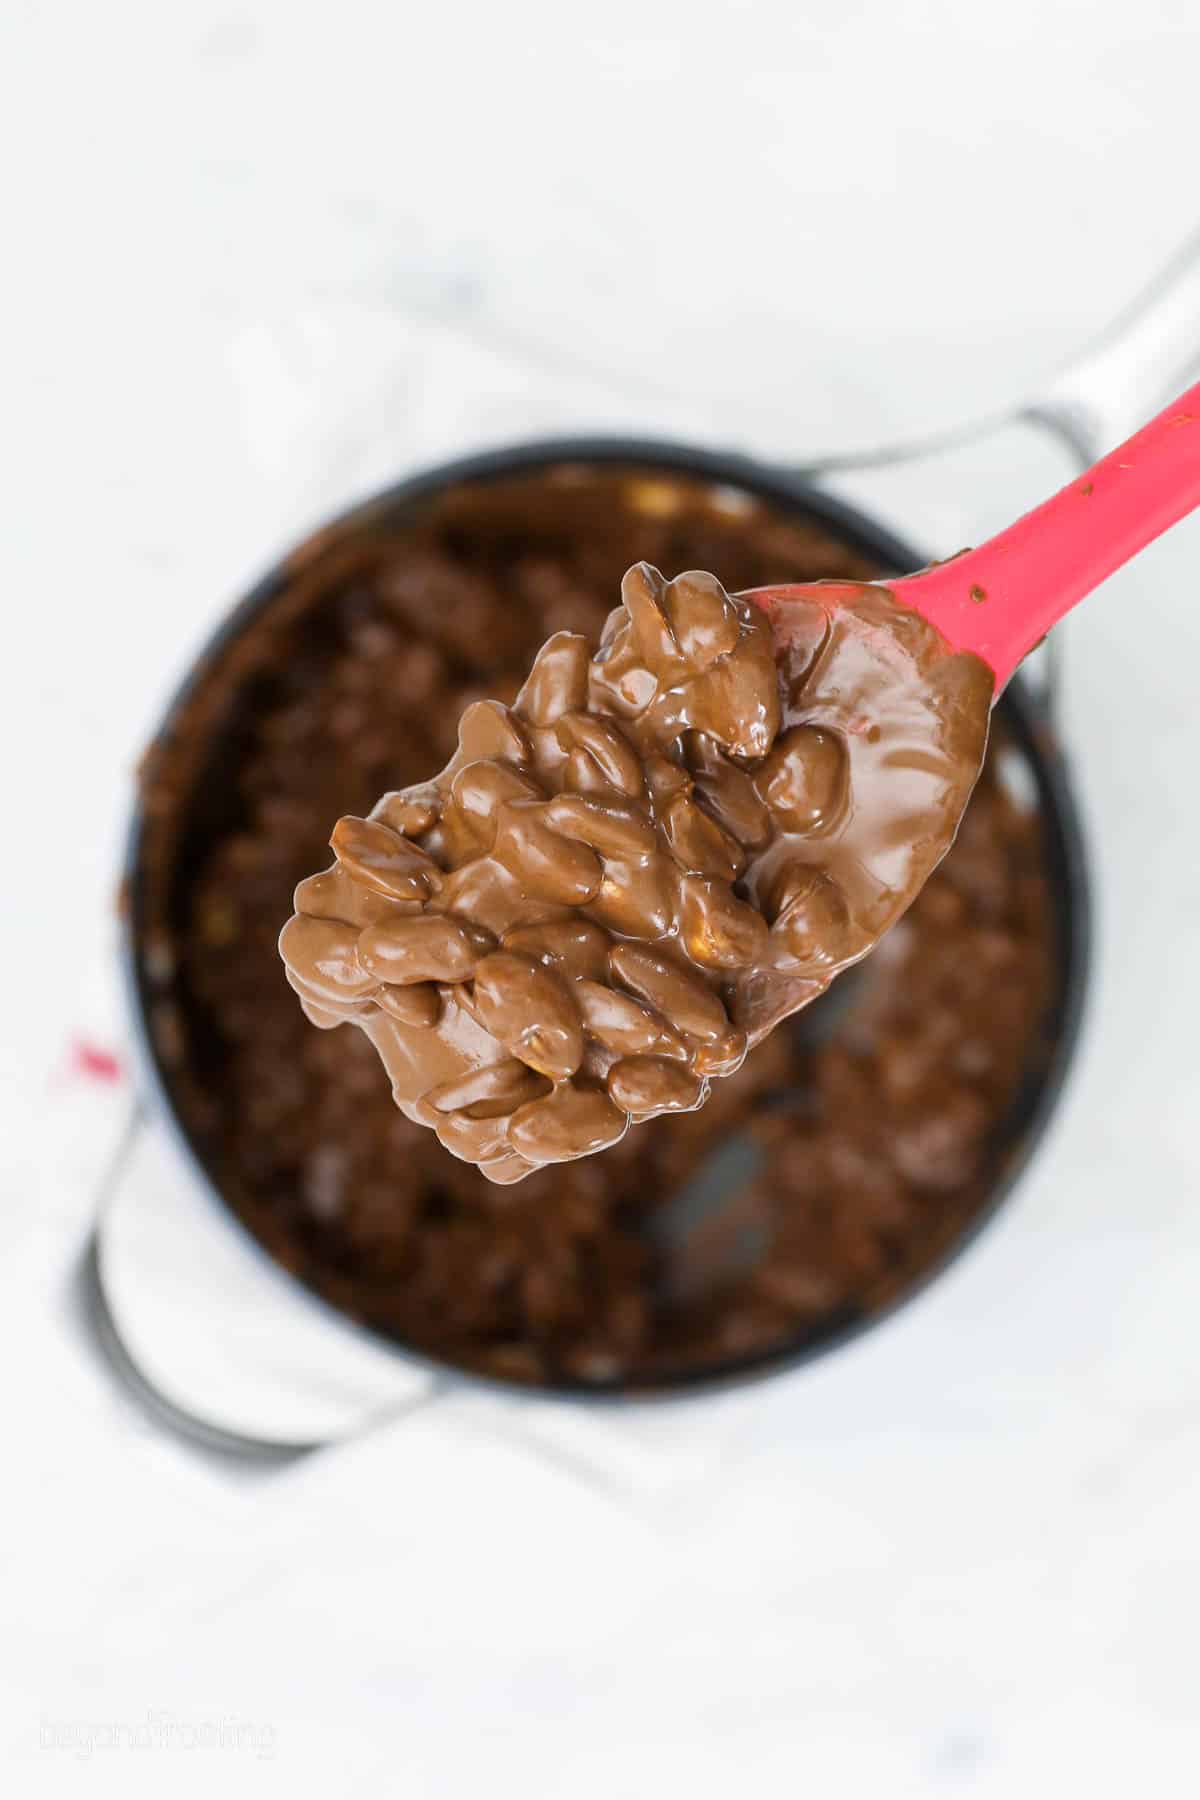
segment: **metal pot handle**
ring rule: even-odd
[[[1082,350],[1041,390],[1012,407],[927,436],[817,459],[793,471],[810,479],[920,460],[965,446],[997,429],[1022,420],[1053,432],[1083,467],[1088,465],[1200,374],[1200,234],[1198,230],[1092,344]]]
[[[397,1421],[440,1401],[454,1384],[449,1374],[405,1370],[349,1324],[300,1295],[264,1255],[255,1255],[217,1211],[194,1203],[194,1196],[163,1158],[167,1132],[153,1129],[142,1105],[135,1101],[100,1184],[94,1225],[77,1266],[74,1287],[77,1316],[91,1343],[129,1398],[158,1425],[221,1463],[277,1469],[374,1426]],[[246,1347],[246,1321],[271,1344],[270,1367],[313,1333],[312,1355],[327,1368],[328,1383],[318,1392],[319,1427],[281,1434],[272,1429],[270,1405],[242,1406],[239,1424],[222,1417],[222,1387],[228,1396],[228,1372],[210,1342],[233,1335],[239,1358]],[[148,1265],[144,1255],[146,1226],[163,1214],[170,1230],[180,1190],[193,1232],[179,1265],[189,1268],[229,1240],[232,1279],[214,1284],[222,1294],[221,1333],[214,1333],[213,1309],[192,1310],[186,1296],[172,1290],[159,1308],[130,1307],[130,1294],[148,1292],[171,1271],[150,1241]],[[170,1381],[162,1374],[167,1337],[183,1344],[183,1359]],[[196,1355],[204,1362],[197,1390]],[[389,1364],[383,1380],[373,1364]],[[240,1366],[258,1366],[252,1354]]]
[[[1195,380],[1200,370],[1200,235],[1198,231],[1093,344],[1071,360],[1045,390],[1018,409],[1018,416],[1052,429],[1065,441],[1084,466],[1131,432],[1150,414]]]
[[[1085,469],[1200,375],[1200,234],[1198,230],[1092,344],[1073,357],[1042,393],[1018,408],[1015,417],[1053,432]],[[1053,720],[1057,713],[1062,673],[1062,643],[1053,633],[1045,644],[1036,670],[1026,670],[1043,713]]]
[[[922,438],[824,458],[795,472],[814,480],[917,461],[960,449],[1003,427],[1022,422],[1051,433],[1084,469],[1200,375],[1200,234],[1198,230],[1092,344],[1082,350],[1042,389],[1014,407]],[[1022,671],[1046,717],[1054,718],[1061,684],[1061,646],[1053,636]]]

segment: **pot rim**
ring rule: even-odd
[[[871,1311],[832,1322],[807,1337],[682,1373],[606,1386],[568,1380],[530,1384],[446,1361],[350,1316],[277,1262],[221,1193],[174,1102],[170,1074],[161,1061],[149,1023],[149,990],[138,952],[142,927],[142,852],[146,823],[140,789],[135,793],[122,856],[123,910],[120,962],[140,1081],[177,1145],[192,1181],[296,1296],[367,1340],[444,1381],[458,1379],[510,1395],[616,1404],[693,1398],[792,1370],[825,1356],[884,1322],[906,1307],[973,1244],[1007,1199],[1043,1137],[1063,1091],[1083,1022],[1091,961],[1093,907],[1084,836],[1064,754],[1049,709],[1017,674],[999,701],[1033,769],[1056,882],[1060,963],[1051,1048],[986,1197],[957,1232],[906,1285]],[[360,500],[311,531],[273,564],[217,623],[168,699],[149,744],[151,749],[167,741],[178,717],[222,653],[266,611],[318,550],[450,485],[493,479],[566,463],[643,466],[745,491],[810,520],[891,570],[906,572],[929,560],[866,511],[825,491],[808,477],[741,453],[675,441],[606,435],[528,440],[481,450],[420,469]]]

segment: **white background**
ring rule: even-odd
[[[1200,866],[1194,840],[1200,528],[1186,525],[1093,600],[1068,631],[1068,726],[1093,839],[1103,935],[1084,1052],[1052,1137],[1004,1218],[924,1302],[831,1362],[713,1409],[721,1450],[647,1500],[599,1490],[544,1456],[485,1403],[426,1417],[280,1476],[238,1479],[155,1434],[112,1389],[73,1322],[68,1285],[124,1102],[72,1072],[71,1040],[108,1031],[115,851],[135,758],[170,682],[225,605],[292,535],[373,483],[455,449],[571,426],[682,434],[797,459],[955,422],[1035,390],[1196,226],[1198,21],[1194,0],[799,0],[403,5],[8,2],[0,19],[0,472],[3,476],[4,1025],[0,1045],[0,1336],[8,1417],[0,1515],[0,1740],[17,1794],[181,1792],[608,1795],[1026,1796],[1200,1790],[1196,1617],[1200,1616],[1200,1157],[1196,1145]],[[934,551],[949,552],[1067,470],[1026,439],[911,479],[902,512]],[[166,1716],[165,1749],[51,1747],[56,1734],[132,1730]],[[264,1752],[187,1748],[204,1721],[244,1723]]]

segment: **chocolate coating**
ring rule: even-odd
[[[1037,1086],[1062,983],[1044,823],[1000,779],[1009,752],[998,732],[952,850],[878,949],[808,1012],[770,1034],[697,1110],[640,1123],[601,1156],[544,1167],[511,1187],[494,1185],[396,1108],[375,1050],[361,1030],[313,1031],[281,976],[276,943],[294,886],[319,864],[334,818],[367,815],[388,787],[414,796],[430,768],[451,758],[464,709],[490,695],[513,702],[539,645],[559,630],[598,639],[623,570],[640,554],[669,569],[708,566],[734,591],[776,580],[866,580],[879,570],[796,511],[656,468],[571,463],[462,486],[306,547],[254,623],[215,652],[142,770],[142,834],[133,896],[137,961],[154,1044],[180,1125],[225,1203],[276,1261],[351,1317],[438,1358],[520,1383],[655,1384],[801,1344],[873,1312],[914,1283],[980,1213],[1014,1149],[1024,1083]],[[580,914],[510,936],[510,948],[569,944],[600,994],[576,984],[624,1056],[673,1054],[644,1035],[649,1014],[633,991],[605,984],[606,934]],[[719,789],[706,790],[702,740],[684,735],[704,810],[746,845],[767,827],[751,776],[726,764]],[[751,1151],[729,1174],[716,1215],[679,1246],[661,1237],[660,1216],[710,1180],[735,1137]],[[325,873],[302,882],[307,912],[350,910],[357,926],[385,917],[387,899]],[[412,797],[392,802],[385,822],[419,838],[433,811]],[[749,1266],[724,1254],[747,1228],[760,1248]],[[374,1004],[427,991],[383,988]],[[679,776],[670,766],[652,772],[665,792]]]
[[[369,819],[342,818],[330,839],[337,858],[310,918],[311,883],[302,883],[279,949],[310,1021],[322,1028],[353,1021],[375,1045],[405,1115],[435,1130],[444,1147],[506,1186],[541,1165],[592,1154],[620,1140],[629,1123],[702,1106],[712,1078],[731,1074],[771,1028],[812,1001],[900,918],[952,841],[984,756],[993,680],[978,658],[950,652],[936,632],[879,586],[830,584],[772,619],[699,570],[667,580],[648,563],[630,567],[597,646],[566,630],[548,638],[511,706],[479,700],[463,712],[457,750],[441,774],[413,791],[386,794]],[[362,890],[376,902],[355,936]],[[626,995],[640,1003],[636,1018],[618,1015]]]

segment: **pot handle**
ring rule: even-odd
[[[1075,355],[1045,389],[1017,409],[1016,418],[1053,432],[1085,469],[1200,376],[1200,234],[1197,230],[1093,343]],[[1062,674],[1061,641],[1052,633],[1040,654],[1025,666],[1026,680],[1047,718],[1056,717]]]
[[[1198,229],[1097,339],[1074,356],[1042,389],[1011,408],[926,437],[820,459],[790,472],[818,482],[829,477],[916,462],[961,449],[1005,427],[1023,423],[1052,434],[1082,469],[1089,466],[1200,375],[1200,233]],[[1047,717],[1054,718],[1060,685],[1062,648],[1054,635],[1023,667],[1023,675]]]
[[[160,1426],[221,1461],[277,1469],[371,1427],[400,1419],[441,1400],[452,1384],[449,1375],[413,1366],[307,1295],[244,1236],[210,1196],[201,1196],[184,1176],[173,1138],[135,1102],[101,1184],[95,1222],[78,1265],[75,1286],[78,1313],[93,1346],[127,1395]]]
[[[198,1193],[164,1120],[135,1104],[101,1184],[95,1225],[76,1270],[76,1317],[124,1393],[154,1423],[240,1480],[257,1473],[265,1481],[307,1458],[434,1410],[449,1426],[503,1439],[610,1500],[640,1508],[676,1494],[680,1482],[703,1482],[734,1444],[710,1407],[647,1416],[632,1398],[616,1412],[534,1392],[473,1390],[451,1369],[415,1361],[305,1294],[279,1266],[253,1245],[212,1194]]]
[[[792,465],[789,472],[810,479],[913,462],[967,446],[996,430],[1020,421],[1050,430],[1085,468],[1200,375],[1200,233],[1198,229],[1094,342],[1075,355],[1044,387],[1010,408],[919,438],[814,459],[811,463]]]
[[[1200,369],[1200,235],[1198,231],[1092,345],[1073,358],[1045,389],[1018,409],[1018,416],[1054,430],[1085,467],[1137,428],[1144,419],[1197,379]]]

